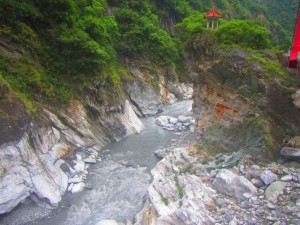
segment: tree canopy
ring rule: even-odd
[[[216,34],[220,42],[224,44],[231,45],[239,45],[243,47],[247,47],[253,49],[265,49],[271,47],[270,38],[270,34],[269,30],[264,27],[262,23],[258,20],[246,21],[237,20],[233,20],[227,22],[220,25],[219,29],[216,30]]]
[[[181,43],[186,43],[192,38],[198,37],[206,28],[203,13],[209,11],[214,3],[218,9],[225,16],[220,28],[209,34],[218,38],[220,43],[256,49],[268,48],[272,45],[288,46],[291,39],[292,25],[296,12],[295,7],[298,3],[294,0],[275,1],[267,0],[262,3],[250,0],[210,0],[206,1],[186,0],[158,0],[154,1],[144,0],[27,0],[20,1],[13,0],[0,0],[0,37],[24,51],[19,58],[0,49],[0,72],[14,90],[23,94],[28,98],[37,98],[37,96],[44,96],[66,100],[70,84],[75,81],[77,86],[96,77],[114,86],[120,85],[121,75],[117,71],[120,66],[119,59],[124,58],[139,58],[145,56],[158,66],[174,68],[183,62]],[[284,3],[291,12],[281,10]],[[273,35],[268,32],[269,28]],[[289,23],[287,27],[282,26]],[[256,19],[260,15],[260,20]]]

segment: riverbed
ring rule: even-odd
[[[185,143],[195,136],[190,131],[186,131],[178,133],[166,130],[155,124],[155,117],[142,118],[145,129],[139,134],[131,135],[118,142],[110,144],[104,148],[105,152],[101,157],[96,164],[89,167],[89,174],[86,182],[92,185],[92,190],[85,190],[79,193],[73,194],[68,192],[64,195],[62,200],[58,207],[54,209],[47,209],[36,206],[33,202],[27,201],[17,207],[11,212],[0,217],[0,224],[15,225],[30,225],[34,224],[53,225],[79,225],[83,224],[88,225],[93,225],[104,219],[113,219],[122,222],[129,220],[133,221],[135,216],[142,207],[147,196],[147,190],[151,180],[150,170],[154,167],[159,160],[154,154],[154,151],[163,147],[176,147]],[[156,116],[163,115],[167,115],[176,117],[182,115],[191,115],[192,105],[192,101],[181,101],[164,107],[163,112]]]

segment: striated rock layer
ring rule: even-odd
[[[210,197],[215,191],[202,182],[201,178],[192,174],[181,173],[187,165],[195,163],[196,159],[190,156],[185,148],[178,148],[175,149],[161,161],[156,166],[151,172],[153,176],[153,181],[148,190],[150,204],[148,208],[142,210],[136,219],[136,225],[150,224],[153,225],[197,225],[206,224],[204,225],[214,224],[213,219],[208,214],[208,208],[211,201]]]
[[[19,129],[14,137],[7,132],[10,138],[8,142],[4,143],[0,146],[0,174],[1,178],[0,187],[0,214],[8,212],[13,209],[16,205],[29,196],[34,200],[40,202],[40,200],[44,201],[51,206],[56,206],[67,188],[68,182],[68,176],[62,171],[61,166],[66,164],[62,158],[69,156],[78,148],[95,146],[95,150],[100,150],[101,147],[114,140],[117,141],[128,135],[139,132],[143,129],[143,125],[132,109],[130,103],[126,100],[110,108],[107,105],[98,103],[94,100],[96,96],[86,94],[85,105],[76,100],[71,101],[69,106],[62,109],[53,110],[44,108],[30,123],[30,119],[21,119]],[[19,100],[15,101],[18,108],[23,103]],[[2,107],[10,111],[12,107],[6,107]],[[23,125],[26,120],[27,124]]]
[[[0,90],[0,120],[1,124],[0,147],[0,214],[8,212],[29,196],[34,201],[41,205],[57,206],[69,183],[74,185],[68,189],[72,191],[78,190],[73,183],[83,179],[86,175],[85,163],[91,163],[96,163],[96,157],[91,157],[84,159],[84,163],[81,159],[74,159],[74,153],[81,148],[93,153],[101,151],[102,147],[113,141],[118,141],[131,134],[142,132],[143,124],[137,115],[142,116],[154,115],[161,111],[163,103],[190,98],[192,94],[191,84],[178,84],[174,82],[167,85],[162,74],[156,75],[149,80],[149,74],[139,69],[131,68],[132,75],[136,78],[126,85],[127,100],[124,95],[117,94],[115,90],[111,90],[114,98],[110,99],[102,88],[100,81],[95,81],[94,84],[81,90],[80,99],[72,99],[67,105],[42,107],[32,116],[28,113],[24,104],[21,99],[14,95],[7,85],[1,83]]]

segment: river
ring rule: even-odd
[[[106,147],[107,153],[101,156],[102,161],[89,167],[89,173],[86,182],[91,184],[93,188],[90,190],[85,190],[79,193],[73,194],[67,192],[64,196],[59,206],[55,209],[47,209],[39,207],[30,202],[21,204],[11,212],[0,217],[0,224],[11,225],[30,225],[34,224],[49,225],[93,225],[104,219],[112,219],[123,222],[127,220],[133,220],[135,215],[140,211],[147,196],[147,190],[151,180],[150,170],[154,167],[159,160],[154,154],[154,151],[162,147],[173,147],[184,144],[189,138],[194,136],[191,132],[183,132],[180,134],[163,129],[155,124],[155,117],[142,118],[145,129],[139,134],[131,135],[118,142],[110,144]],[[164,107],[163,111],[160,115],[178,116],[191,114],[192,105],[192,101],[181,101]]]

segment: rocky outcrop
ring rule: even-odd
[[[296,107],[300,108],[300,89],[296,91],[292,96],[293,102]]]
[[[167,86],[168,89],[170,93],[174,95],[177,100],[185,100],[192,99],[193,95],[193,88],[191,84],[183,83],[181,83],[169,82]]]
[[[0,153],[1,161],[1,168],[3,172],[1,175],[0,192],[0,214],[8,212],[12,209],[21,201],[33,193],[40,199],[43,199],[52,206],[56,206],[60,200],[62,195],[67,187],[68,181],[67,177],[60,168],[61,163],[62,163],[56,155],[56,151],[53,147],[60,142],[60,135],[58,130],[52,127],[48,126],[37,129],[35,123],[31,123],[28,130],[20,141],[15,143],[2,144]]]
[[[292,223],[297,224],[299,221],[299,193],[300,169],[290,168],[274,163],[264,166],[260,166],[256,165],[254,159],[249,155],[243,153],[226,155],[220,154],[214,157],[209,157],[206,152],[200,152],[194,148],[188,148],[180,148],[172,150],[152,171],[154,179],[148,190],[150,200],[136,217],[136,225],[177,224],[182,225],[197,224],[272,224],[277,221],[283,224],[287,224]],[[227,169],[221,169],[226,159],[236,159],[234,164],[226,165]],[[257,180],[261,181],[263,184],[256,188]],[[273,178],[276,173],[276,179]]]
[[[123,62],[124,67],[129,71],[132,77],[128,79],[125,83],[125,87],[124,89],[128,96],[128,98],[134,106],[135,112],[140,116],[147,116],[154,115],[162,111],[163,104],[168,103],[174,103],[175,101],[186,100],[192,99],[193,91],[193,87],[192,83],[180,83],[176,77],[176,72],[172,69],[168,68],[158,67],[148,60],[149,59],[144,58],[143,60],[139,59],[132,60]]]
[[[0,174],[1,178],[0,187],[0,214],[8,212],[24,199],[29,196],[35,201],[44,201],[51,206],[56,206],[61,199],[62,194],[66,191],[68,184],[68,179],[67,174],[74,180],[74,173],[69,173],[68,170],[78,171],[78,174],[83,173],[85,168],[83,160],[81,164],[75,163],[75,168],[65,162],[64,158],[72,157],[74,151],[79,148],[88,148],[92,146],[97,146],[92,151],[99,151],[101,147],[112,141],[117,141],[128,135],[139,132],[143,129],[143,125],[134,112],[130,104],[127,100],[121,102],[116,106],[109,107],[96,101],[97,96],[94,96],[89,93],[85,95],[86,98],[85,105],[76,100],[71,101],[69,106],[64,109],[53,110],[44,108],[27,127],[26,131],[17,131],[16,136],[21,136],[13,141],[7,142],[0,146]],[[88,158],[88,163],[92,162],[96,158]],[[78,188],[72,187],[73,192],[76,192]],[[74,167],[74,163],[71,159],[71,163]],[[25,129],[26,125],[20,130]]]
[[[202,144],[220,152],[230,152],[239,150],[243,150],[249,152],[254,155],[261,155],[271,157],[278,157],[280,148],[284,134],[280,132],[282,130],[295,135],[299,132],[300,119],[289,115],[298,115],[297,108],[293,106],[291,98],[291,91],[296,88],[285,87],[282,80],[273,73],[274,78],[270,78],[266,69],[257,61],[250,59],[256,57],[253,53],[237,48],[227,50],[217,47],[217,43],[204,34],[199,40],[192,41],[189,46],[190,56],[190,63],[189,68],[191,77],[194,81],[194,112],[197,120],[196,127],[196,131],[201,134],[201,140]],[[276,56],[270,53],[265,52],[261,52],[261,57],[265,57],[271,60],[276,60]],[[285,94],[281,91],[283,88],[287,94]]]
[[[29,124],[30,120],[30,116],[26,109],[24,104],[21,99],[14,94],[9,88],[8,85],[0,80],[0,122],[1,126],[0,133],[0,145],[6,142],[18,140],[23,136]]]
[[[127,84],[127,92],[130,97],[130,98],[133,103],[139,110],[142,114],[142,115],[147,116],[154,115],[162,111],[162,107],[163,105],[160,94],[159,93],[159,89],[155,89],[152,85],[145,82],[141,80],[134,80],[134,81]]]
[[[183,167],[190,163],[195,162],[195,159],[189,155],[186,149],[182,148],[172,150],[170,154],[157,164],[155,168],[151,172],[153,176],[153,181],[148,190],[151,206],[150,208],[145,209],[145,215],[146,219],[140,216],[136,224],[146,224],[141,221],[148,221],[148,224],[156,225],[161,225],[176,224],[180,225],[187,224],[214,224],[212,218],[208,216],[208,212],[205,206],[210,204],[210,197],[214,192],[213,190],[205,185],[199,177],[191,174],[179,174]]]
[[[300,148],[289,147],[285,147],[281,149],[280,153],[284,158],[292,160],[300,161]]]

